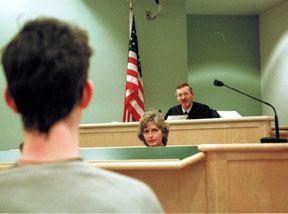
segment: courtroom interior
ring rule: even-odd
[[[109,170],[138,179],[149,185],[158,197],[166,213],[265,213],[288,212],[288,188],[286,184],[288,173],[288,143],[261,143],[261,138],[274,137],[278,132],[274,130],[279,124],[281,138],[288,140],[288,103],[287,88],[288,74],[287,70],[288,50],[288,1],[284,0],[115,0],[16,0],[0,1],[0,54],[7,43],[26,21],[41,16],[53,17],[77,24],[88,32],[89,44],[93,49],[89,70],[89,78],[94,82],[95,90],[91,104],[83,114],[79,130],[79,143],[81,157],[93,166]],[[133,2],[133,10],[137,32],[143,82],[145,110],[156,109],[165,114],[171,106],[176,105],[175,88],[179,83],[186,82],[191,85],[195,93],[193,101],[207,104],[224,115],[219,118],[167,120],[169,127],[169,140],[166,147],[146,147],[137,136],[139,128],[139,121],[123,122],[123,118],[129,37],[129,2]],[[0,170],[10,168],[20,157],[19,145],[23,140],[21,118],[7,107],[2,96],[0,106]],[[225,84],[233,87],[265,102],[260,102],[229,89],[212,85],[215,79],[223,80]],[[0,94],[4,94],[5,80],[2,64],[0,70]],[[274,110],[266,102],[271,103],[277,111],[279,123],[276,127]],[[148,13],[158,15],[153,18],[146,17]]]

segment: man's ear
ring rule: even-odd
[[[94,89],[92,81],[88,80],[87,80],[84,86],[82,96],[81,101],[79,106],[82,108],[84,108],[88,107],[89,104],[92,99],[93,95]]]
[[[9,92],[7,86],[4,90],[4,93],[5,101],[9,108],[11,108],[14,112],[18,113],[18,111],[15,103]]]

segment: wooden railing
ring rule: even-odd
[[[279,128],[279,132],[280,138],[284,138],[288,139],[288,125],[284,125],[286,126],[280,126]],[[275,135],[275,129],[276,128],[272,127],[270,132],[270,136],[271,136],[275,137],[276,133]]]

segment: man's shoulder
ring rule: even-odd
[[[76,189],[78,192],[65,206],[58,208],[60,209],[69,210],[75,199],[79,201],[85,199],[86,207],[76,208],[83,211],[98,209],[102,211],[110,212],[114,209],[122,212],[129,211],[137,211],[141,212],[146,211],[157,212],[161,212],[161,206],[154,193],[147,185],[142,182],[124,175],[98,168],[90,164],[83,161],[71,161],[71,162],[48,164],[24,167],[17,167],[5,170],[1,172],[0,187],[4,187],[3,191],[12,196],[11,187],[16,186],[21,186],[28,192],[32,191],[36,198],[41,195],[45,195],[48,201],[49,196],[59,193],[57,200],[61,200],[63,199],[60,192],[64,192],[69,195],[74,193]],[[110,207],[105,205],[104,201],[108,199],[113,202],[115,202],[115,207]],[[16,200],[21,200],[20,194],[19,196]],[[18,190],[14,190],[13,194],[17,193]],[[135,193],[137,194],[137,198],[135,198]],[[58,189],[60,185],[62,189]],[[55,199],[51,199],[53,203]],[[123,207],[119,207],[120,203]],[[89,190],[89,193],[85,190]]]
[[[197,102],[193,102],[193,106],[200,108],[206,108],[210,109],[210,107],[206,104],[201,103]]]
[[[125,197],[125,199],[122,199],[123,205],[128,201],[134,201],[134,205],[129,205],[132,210],[134,209],[143,212],[143,211],[147,212],[162,212],[161,206],[154,192],[148,185],[141,181],[131,177],[114,172],[99,168],[93,167],[91,173],[96,173],[94,177],[98,177],[101,181],[101,183],[105,183],[105,190],[106,194],[115,196],[115,200],[119,201],[119,197]],[[137,194],[137,199],[134,198],[135,194]]]
[[[198,116],[193,116],[196,118],[218,118],[220,117],[216,110],[212,109],[207,105],[202,103],[194,102],[193,103],[193,113]]]
[[[108,181],[114,183],[115,186],[119,185],[123,185],[127,184],[141,188],[145,188],[146,186],[145,184],[133,178],[120,174],[110,171],[96,167],[84,161],[68,161],[64,162],[59,162],[48,164],[31,165],[15,167],[1,170],[0,174],[3,181],[5,178],[15,180],[20,182],[23,180],[24,182],[27,178],[32,179],[37,179],[37,177],[41,177],[43,181],[49,182],[49,177],[53,176],[59,180],[65,179],[68,174],[70,178],[77,178],[89,181],[93,183],[93,179],[95,179],[95,182],[104,181]],[[104,186],[107,182],[103,182]],[[26,176],[21,176],[24,174]],[[88,179],[93,178],[90,180]]]
[[[180,111],[181,113],[181,105],[176,105],[172,107],[167,111],[171,113],[174,112],[179,112]]]
[[[181,105],[177,105],[172,107],[167,111],[167,113],[165,115],[164,119],[167,120],[168,116],[173,115],[180,115],[182,114]]]

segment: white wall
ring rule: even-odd
[[[287,96],[288,88],[288,19],[288,1],[286,0],[260,15],[260,42],[261,64],[261,85],[262,99],[272,104],[276,108],[280,125],[288,125],[288,94]],[[263,105],[263,115],[274,115],[272,110],[269,106]]]

